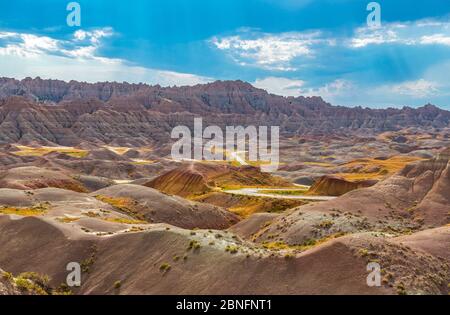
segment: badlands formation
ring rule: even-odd
[[[386,109],[348,108],[328,104],[318,97],[279,97],[240,81],[214,83],[189,87],[164,88],[142,84],[68,82],[27,78],[21,81],[2,77],[0,86],[0,294],[407,294],[449,294],[450,276],[450,113],[429,104],[419,108]],[[203,117],[205,124],[221,126],[252,125],[280,126],[280,163],[276,173],[263,173],[257,164],[246,161],[178,161],[171,158],[171,130],[178,125],[192,126],[195,117]],[[69,262],[79,263],[81,270],[81,286],[69,287],[66,282]],[[367,286],[368,263],[380,265],[381,281],[379,286]]]

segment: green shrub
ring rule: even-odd
[[[160,267],[160,270],[164,272],[168,272],[171,268],[171,265],[167,263],[163,263]]]

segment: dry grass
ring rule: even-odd
[[[104,221],[116,223],[128,224],[132,225],[137,224],[147,224],[147,222],[145,221],[131,219],[123,218],[103,218]]]
[[[132,199],[126,198],[115,198],[107,196],[102,195],[98,195],[94,197],[101,201],[110,205],[124,213],[139,221],[146,223],[145,218],[142,214],[140,214],[134,209],[135,203]]]
[[[148,165],[153,164],[156,162],[152,160],[136,159],[132,159],[131,158],[132,162],[131,164],[136,165]]]
[[[117,198],[101,195],[96,195],[95,198],[105,203],[112,205],[112,206],[120,209],[129,207],[132,202],[132,200],[127,198]]]
[[[304,165],[312,166],[327,167],[332,167],[336,165],[330,164],[332,163],[320,162],[303,162]]]
[[[30,207],[11,207],[5,206],[0,208],[0,213],[3,214],[11,215],[26,216],[39,216],[44,214],[47,210],[47,208],[39,205],[40,206]]]
[[[266,194],[272,194],[286,196],[296,196],[303,195],[310,189],[308,188],[306,188],[304,189],[283,190],[260,190],[259,193]]]
[[[394,156],[386,160],[372,159],[360,159],[347,163],[341,166],[352,168],[358,168],[358,172],[348,173],[338,173],[334,175],[342,177],[345,179],[351,181],[366,180],[375,179],[380,180],[401,170],[408,164],[419,161],[424,159],[416,157],[400,156]],[[380,169],[376,172],[370,171],[375,168]]]
[[[243,218],[246,218],[255,213],[267,212],[270,213],[279,213],[292,208],[305,204],[306,202],[299,200],[287,200],[270,198],[262,197],[251,197],[243,196],[242,200],[234,206],[227,209]]]
[[[56,218],[56,220],[62,223],[70,223],[78,221],[81,218],[77,217],[58,217],[60,218]]]
[[[16,147],[20,150],[12,153],[18,156],[42,156],[54,152],[63,153],[76,158],[82,158],[86,157],[89,152],[86,150],[77,149],[72,147],[45,147],[47,146],[41,147],[32,147],[17,145]]]

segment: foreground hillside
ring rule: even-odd
[[[358,189],[330,201],[318,202],[274,213],[264,212],[250,215],[243,220],[225,209],[205,202],[199,203],[166,194],[139,184],[112,184],[93,192],[68,190],[72,187],[34,187],[14,168],[6,171],[3,183],[17,188],[0,188],[0,267],[6,271],[0,283],[0,293],[6,294],[448,294],[450,278],[450,232],[448,210],[449,152],[444,151],[434,159],[416,162],[395,175],[371,187]],[[79,262],[82,270],[82,286],[71,288],[63,284],[68,273],[66,267],[69,262]],[[382,281],[381,286],[367,286],[367,266],[371,261],[380,264]],[[218,167],[219,172],[212,172],[209,165],[199,165],[195,170],[216,179],[246,178],[243,171],[239,177],[224,176],[224,167]],[[26,168],[22,174],[41,174],[43,170]]]
[[[421,243],[432,242],[422,235],[419,243],[414,243],[415,235],[409,237],[413,240],[406,246],[401,243],[408,242],[409,236],[399,243],[395,240],[368,234],[358,234],[333,240],[298,254],[287,251],[275,252],[235,238],[231,234],[217,231],[198,230],[194,233],[165,225],[151,225],[141,232],[120,233],[110,236],[82,235],[67,226],[63,227],[39,218],[24,218],[16,221],[4,216],[0,218],[0,240],[15,239],[14,244],[6,242],[0,255],[0,264],[15,273],[31,269],[51,276],[54,287],[64,281],[66,263],[73,261],[84,262],[83,285],[73,293],[84,294],[298,294],[415,294],[419,293],[446,294],[449,275],[448,260],[434,256],[430,252],[440,254],[445,248],[429,252]],[[385,278],[381,287],[368,287],[366,283],[366,263],[375,259],[382,261]],[[438,232],[448,238],[448,229]],[[32,236],[37,230],[40,236],[36,238]],[[411,269],[415,271],[411,279]],[[11,255],[17,258],[11,260]]]

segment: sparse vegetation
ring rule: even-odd
[[[359,255],[362,257],[367,257],[369,255],[369,251],[366,249],[360,249],[359,251]]]
[[[70,147],[33,147],[17,145],[18,150],[12,153],[18,156],[42,156],[53,152],[62,153],[66,154],[72,157],[79,158],[83,158],[88,155],[89,151],[85,150],[77,149]]]
[[[407,293],[405,287],[402,283],[399,283],[396,288],[398,296],[399,295],[407,295]]]
[[[160,266],[160,270],[163,272],[167,272],[171,269],[171,265],[167,263],[164,263]]]
[[[21,273],[18,277],[14,279],[15,283],[19,289],[19,290],[28,292],[32,294],[43,295],[48,295],[52,293],[52,289],[49,285],[50,279],[48,276],[39,274],[34,272],[24,272],[26,273]]]
[[[266,194],[272,194],[286,196],[299,196],[303,195],[307,192],[309,188],[306,188],[304,189],[283,190],[260,190],[259,193]]]
[[[3,214],[11,215],[26,216],[40,216],[45,214],[48,209],[45,205],[36,205],[38,206],[30,207],[10,207],[6,206],[0,207],[0,213]]]
[[[284,257],[286,259],[290,259],[294,258],[294,255],[290,253],[286,253]]]
[[[191,249],[195,250],[199,250],[201,247],[201,246],[199,242],[195,240],[191,240],[187,249],[187,250],[191,250]]]
[[[82,213],[86,216],[92,218],[97,218],[101,216],[101,215],[97,213],[92,211],[87,211],[89,212]]]
[[[66,217],[62,217],[56,218],[56,220],[62,223],[70,223],[78,221],[81,218],[77,217],[70,217],[64,216]]]
[[[6,272],[2,272],[2,277],[4,280],[8,280],[9,281],[13,280],[13,276],[12,273]]]
[[[100,195],[96,195],[95,198],[101,201],[110,205],[120,211],[139,221],[143,221],[147,222],[145,216],[141,214],[136,210],[133,208],[136,206],[136,202],[134,200],[127,198],[115,198],[107,196]]]
[[[238,248],[239,250],[238,246],[234,245],[227,245],[225,249],[225,251],[231,253],[231,254],[235,254],[238,253]]]
[[[81,268],[82,272],[87,273],[89,273],[92,266],[95,262],[96,258],[96,255],[98,250],[96,245],[92,245],[90,249],[91,249],[91,253],[89,257],[81,262]]]
[[[125,218],[103,218],[103,220],[110,222],[116,223],[129,224],[131,225],[136,224],[147,224],[148,222],[140,220],[131,219]]]
[[[72,295],[73,293],[70,288],[66,283],[62,283],[59,287],[54,290],[53,290],[52,294],[55,295]]]
[[[359,172],[347,173],[339,173],[334,175],[341,177],[349,181],[368,180],[374,179],[379,180],[386,178],[388,175],[393,174],[399,171],[407,165],[407,164],[418,161],[423,160],[423,159],[417,157],[401,156],[394,156],[386,160],[367,158],[357,160],[341,165],[348,169],[357,168]]]
[[[326,229],[326,230],[331,228],[334,224],[334,222],[330,220],[326,220],[321,222],[315,227],[322,229]]]

